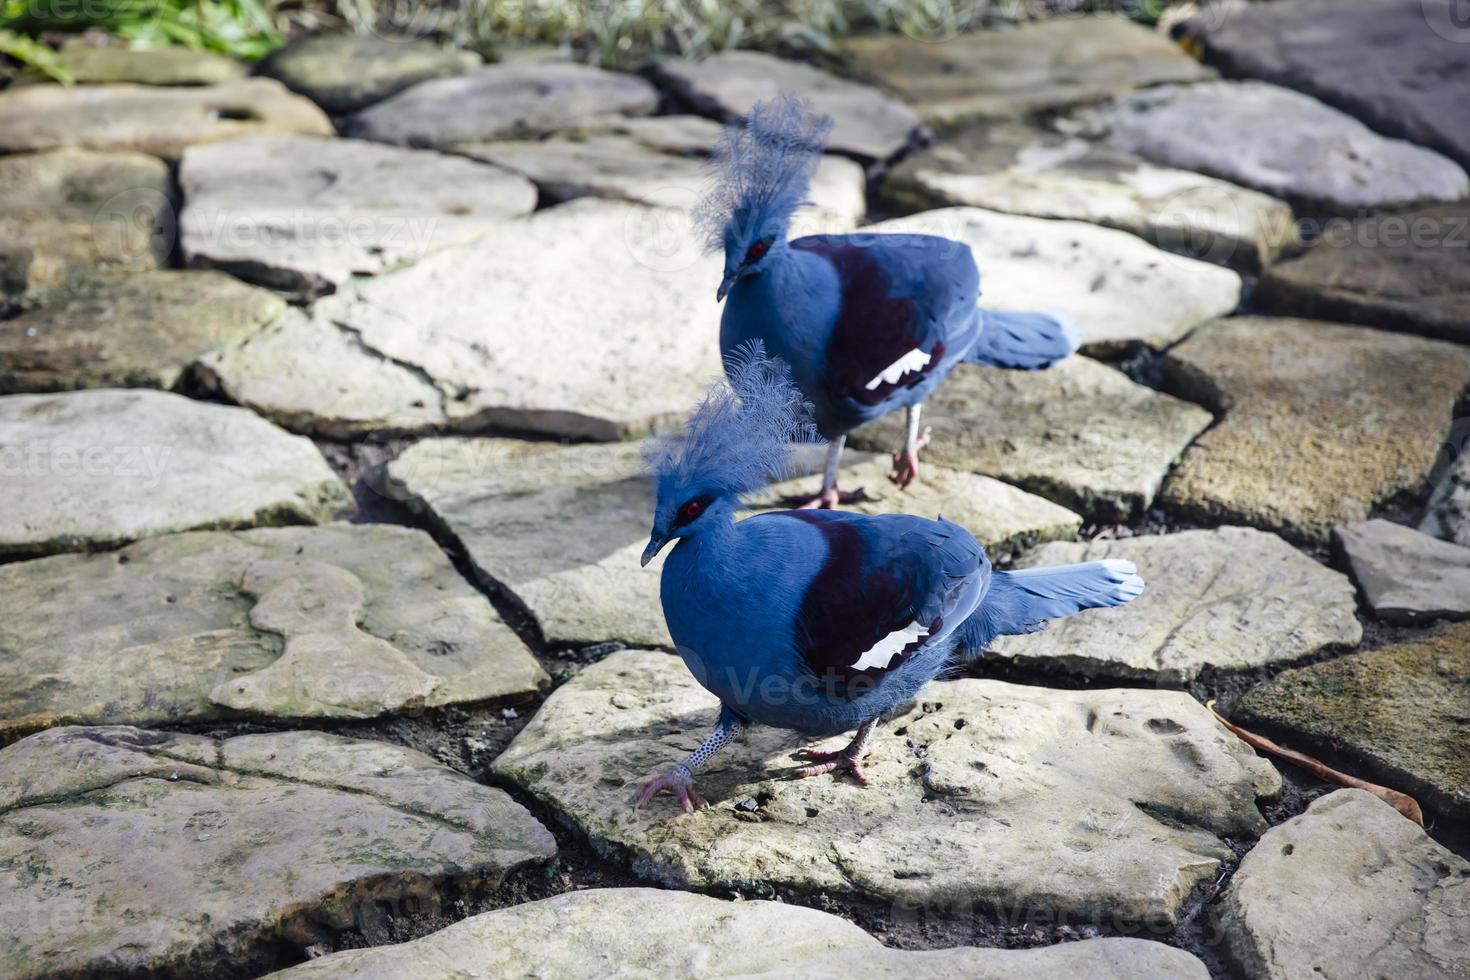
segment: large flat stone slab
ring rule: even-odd
[[[317,303],[305,348],[334,355],[308,360],[285,341],[242,360],[226,356],[212,366],[227,391],[252,391],[245,400],[270,417],[312,432],[368,427],[374,418],[388,418],[393,429],[438,427],[471,430],[491,427],[601,440],[636,438],[656,423],[683,417],[721,370],[716,342],[720,311],[711,291],[721,276],[721,260],[703,254],[688,229],[688,213],[589,199],[538,212],[528,220],[512,222],[473,244],[438,252],[407,268],[359,282]],[[385,385],[387,394],[352,392],[344,410],[343,379],[368,376]],[[272,380],[285,369],[301,382],[288,387]],[[423,405],[404,404],[403,395],[413,390]],[[334,341],[324,325],[345,335]]]
[[[146,390],[97,389],[59,394],[10,395],[0,398],[0,459],[7,488],[7,505],[0,509],[0,557],[11,558],[114,547],[147,536],[192,529],[246,527],[259,524],[316,523],[351,505],[351,495],[308,439],[288,434],[247,410],[198,402],[175,394]]]
[[[1265,830],[1256,800],[1280,791],[1280,776],[1184,693],[1152,690],[1064,691],[970,679],[931,684],[915,705],[882,729],[864,769],[872,785],[865,789],[846,779],[792,779],[796,765],[790,732],[758,728],[726,749],[701,772],[699,786],[713,808],[684,818],[664,799],[639,812],[628,804],[642,780],[673,765],[706,736],[718,709],[716,699],[697,685],[678,656],[625,650],[592,665],[554,693],[493,767],[553,808],[605,853],[628,861],[636,874],[668,886],[718,889],[751,883],[935,909],[1004,909],[1023,918],[1044,908],[1071,921],[1147,921],[1167,931],[1193,888],[1212,880],[1233,854],[1222,838],[1251,838]]]
[[[843,39],[836,48],[858,75],[874,79],[918,109],[929,122],[949,126],[972,120],[1021,117],[1078,104],[1099,101],[1141,87],[1168,82],[1192,82],[1214,77],[1214,73],[1197,62],[1162,35],[1119,16],[1064,16],[1003,31],[986,30],[935,39],[881,35]]]
[[[194,365],[194,374],[205,391],[249,408],[290,430],[334,439],[383,438],[417,432],[445,425],[450,396],[423,373],[366,349],[357,335],[336,325],[319,310],[304,313],[293,308],[278,320],[238,345],[205,354]]]
[[[1084,338],[1084,351],[1110,352],[1142,344],[1159,350],[1178,340],[1197,324],[1233,311],[1240,300],[1241,280],[1237,273],[1200,260],[1166,252],[1128,233],[1079,221],[1056,221],[1012,215],[979,208],[959,207],[930,211],[868,226],[874,232],[902,231],[935,234],[968,244],[980,269],[982,305],[996,309],[1053,310],[1074,314]]]
[[[1144,679],[1167,683],[1188,683],[1204,671],[1246,671],[1305,658],[1332,647],[1355,647],[1362,637],[1352,583],[1343,575],[1316,562],[1273,534],[1237,526],[1122,539],[1049,543],[1021,557],[1017,567],[1039,567],[1112,558],[1134,561],[1148,588],[1129,605],[1129,616],[1104,608],[1053,622],[1040,634],[999,639],[993,648],[997,654],[1032,666],[1086,675]]]
[[[654,70],[661,83],[698,112],[721,120],[747,116],[757,103],[784,93],[805,98],[815,110],[831,117],[834,125],[826,143],[830,151],[872,160],[886,160],[910,146],[922,121],[912,108],[874,88],[835,76],[812,66],[753,51],[726,51],[696,62],[682,59],[667,59],[659,62]]]
[[[1470,180],[1460,165],[1434,151],[1379,135],[1359,121],[1300,92],[1261,82],[1220,81],[1189,85],[1167,85],[1135,93],[1091,114],[1092,122],[1107,129],[1109,143],[1162,164],[1209,174],[1285,199],[1306,210],[1337,213],[1460,199],[1470,192]]]
[[[633,887],[582,890],[478,915],[411,942],[391,946],[339,952],[272,975],[280,980],[319,980],[377,975],[416,980],[441,977],[445,971],[526,976],[592,976],[645,963],[692,980],[723,977],[778,978],[846,975],[904,980],[936,980],[957,975],[996,980],[1043,975],[1072,975],[1125,980],[1136,976],[1204,980],[1209,973],[1201,961],[1181,950],[1143,939],[1103,938],[1024,950],[967,947],[918,951],[887,948],[851,922],[825,912],[771,901],[732,902],[685,892]]]
[[[59,724],[183,724],[250,716],[275,719],[368,718],[396,711],[533,694],[549,680],[526,648],[481,595],[459,576],[437,545],[422,531],[386,525],[331,524],[319,527],[166,535],[101,555],[63,555],[0,566],[0,649],[0,741]]]
[[[416,443],[387,467],[392,492],[437,522],[458,540],[479,572],[508,590],[531,611],[548,643],[589,644],[612,640],[651,646],[670,644],[658,596],[662,557],[643,569],[638,562],[648,537],[653,501],[639,446],[624,444],[560,447],[505,439],[431,439]],[[888,487],[886,459],[849,452],[841,479],[847,487],[865,486],[874,498],[855,507],[867,513],[903,512],[945,517],[971,529],[985,544],[1009,550],[1024,542],[1073,536],[1081,520],[1075,514],[1009,487],[935,467],[925,469],[925,481],[904,494]],[[760,501],[768,505],[782,493],[812,492],[813,478],[807,477],[772,488]]]
[[[1320,242],[1301,256],[1275,264],[1265,271],[1253,297],[1258,307],[1269,312],[1354,323],[1470,343],[1470,211],[1470,203],[1439,205],[1399,214],[1361,218],[1349,224],[1324,227]]]
[[[1244,859],[1222,898],[1217,914],[1227,955],[1243,975],[1271,980],[1307,977],[1340,980],[1369,976],[1459,977],[1470,972],[1470,863],[1441,845],[1385,803],[1361,790],[1341,789],[1313,802],[1306,812],[1272,829]]]
[[[1241,317],[1208,324],[1164,356],[1165,387],[1223,414],[1223,418],[1191,447],[1164,487],[1163,501],[1184,513],[1210,521],[1235,521],[1273,529],[1295,539],[1325,542],[1333,525],[1365,519],[1374,507],[1421,489],[1449,428],[1454,405],[1470,381],[1470,352],[1449,344],[1361,328],[1305,320]]]
[[[1034,127],[1002,124],[969,127],[904,160],[885,178],[884,194],[904,206],[919,210],[936,207],[971,206],[1034,217],[1082,221],[1127,231],[1166,249],[1245,271],[1257,271],[1295,241],[1296,233],[1291,207],[1276,198],[1203,175],[1148,163],[1135,155],[1073,137],[1062,137]]]
[[[1190,36],[1204,48],[1205,57],[1227,74],[1259,78],[1305,92],[1360,118],[1378,132],[1434,148],[1470,168],[1470,112],[1443,79],[1470,75],[1470,31],[1452,3],[1441,0],[1294,0],[1272,5],[1239,4],[1226,16],[1192,18],[1183,24]]]
[[[346,33],[300,38],[269,54],[256,68],[257,73],[279,80],[293,91],[306,96],[331,114],[353,113],[422,81],[467,73],[483,63],[475,52],[452,48],[442,48],[429,42]]]
[[[563,201],[585,196],[603,197],[668,208],[692,208],[710,180],[704,161],[698,156],[664,151],[633,136],[610,134],[537,141],[489,141],[457,145],[455,151],[529,177],[551,200]],[[822,231],[853,230],[866,213],[866,176],[860,164],[841,156],[825,155],[813,175],[808,206],[798,211],[792,224],[792,236]],[[653,117],[645,121],[676,117]]]
[[[552,835],[504,792],[481,785],[406,748],[309,731],[218,739],[118,726],[54,729],[0,749],[0,909],[10,937],[0,953],[0,970],[11,976],[127,974],[178,975],[220,971],[254,973],[277,962],[283,948],[297,955],[329,931],[351,929],[376,911],[375,904],[412,901],[431,911],[448,883],[495,883],[514,868],[545,860],[556,851]]]
[[[71,147],[107,151],[132,150],[173,159],[189,146],[270,132],[332,136],[334,128],[320,109],[270,78],[247,78],[223,84],[193,88],[166,88],[132,85],[69,87],[50,85],[24,86],[0,92],[0,152],[10,153]]]
[[[507,138],[532,138],[581,127],[616,115],[645,116],[657,108],[658,96],[653,86],[643,78],[561,61],[522,61],[484,67],[466,74],[419,83],[354,115],[347,125],[347,135],[408,146],[446,148],[458,143]]]
[[[18,294],[61,286],[102,272],[142,272],[165,263],[176,236],[172,183],[166,163],[154,157],[132,152],[102,153],[80,150],[61,150],[0,158],[0,293]]]
[[[57,61],[70,75],[74,83],[83,84],[131,83],[161,86],[198,86],[225,83],[242,78],[247,72],[246,65],[222,54],[180,46],[137,49],[116,45],[99,46],[84,40],[64,43],[56,54]],[[19,82],[39,81],[45,77],[27,70],[18,77]]]
[[[1012,372],[970,365],[959,365],[926,402],[922,422],[932,429],[932,441],[922,454],[931,463],[995,477],[1057,502],[1094,520],[1126,520],[1150,507],[1170,467],[1213,418],[1204,409],[1137,384],[1121,372],[1088,358],[1075,356],[1041,372]],[[889,449],[902,444],[903,413],[895,413],[856,431],[850,439],[858,448]]]
[[[838,478],[843,490],[862,490],[865,498],[844,504],[842,510],[864,514],[907,513],[935,519],[942,516],[967,528],[992,554],[1007,553],[1038,542],[1072,539],[1083,524],[1081,516],[1044,498],[984,475],[940,466],[925,465],[918,480],[905,489],[899,489],[886,478],[892,467],[891,455],[846,450]],[[796,455],[794,471],[802,474],[774,485],[748,499],[752,508],[756,510],[788,506],[792,497],[809,498],[819,487],[826,449],[803,447]]]
[[[1392,622],[1415,624],[1441,618],[1460,619],[1470,617],[1470,548],[1440,540],[1410,528],[1380,519],[1335,527],[1333,534],[1334,546],[1345,561],[1375,617]]]
[[[99,387],[135,387],[174,388],[194,359],[217,348],[242,341],[285,313],[285,303],[272,293],[249,286],[221,273],[158,270],[86,282],[41,298],[37,306],[0,323],[0,394],[55,391]]]
[[[353,275],[371,275],[421,259],[427,254],[477,239],[508,219],[529,214],[537,204],[536,188],[524,178],[500,168],[427,150],[413,150],[356,140],[268,135],[189,149],[182,159],[179,178],[186,204],[180,218],[182,254],[190,266],[218,268],[297,297],[309,298],[338,289]]]
[[[1455,623],[1408,641],[1306,667],[1290,670],[1248,692],[1237,707],[1237,722],[1276,734],[1295,747],[1317,752],[1352,772],[1407,793],[1453,822],[1470,820],[1470,732],[1465,724],[1470,705],[1470,626]]]

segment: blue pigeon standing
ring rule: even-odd
[[[726,264],[716,299],[726,301],[719,338],[724,355],[755,339],[791,367],[797,384],[813,406],[816,428],[829,445],[821,492],[805,506],[829,508],[862,494],[838,492],[837,473],[847,432],[901,407],[907,408],[907,436],[889,478],[904,488],[918,476],[918,452],[929,439],[920,429],[920,404],[960,362],[1029,370],[1044,368],[1076,351],[1082,339],[1071,317],[990,310],[979,307],[979,273],[969,246],[949,238],[916,234],[815,235],[786,241],[790,219],[805,200],[832,121],[814,114],[802,99],[780,96],[755,106],[744,125],[730,127],[714,153],[715,182],[695,213],[710,251],[723,250]]]
[[[695,678],[723,703],[715,732],[675,768],[645,784],[636,797],[640,808],[662,790],[672,791],[686,812],[705,805],[693,786],[693,774],[748,724],[764,724],[821,738],[856,729],[855,739],[839,753],[805,753],[812,764],[798,771],[803,778],[843,768],[865,784],[860,766],[877,720],[911,698],[958,656],[978,657],[997,636],[1035,632],[1051,620],[1088,608],[1120,605],[1144,589],[1132,563],[1116,559],[1021,571],[993,571],[983,549],[969,532],[954,523],[905,515],[870,516],[826,510],[778,510],[736,521],[741,495],[761,488],[791,462],[792,443],[814,435],[808,407],[783,364],[766,356],[757,343],[733,352],[726,362],[727,384],[714,387],[680,437],[655,443],[649,455],[657,499],[644,565],[671,541],[677,541],[662,570],[661,601],[672,640]]]

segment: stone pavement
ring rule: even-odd
[[[0,912],[9,926],[0,975],[36,977],[129,973],[317,976],[495,974],[1215,977],[1464,976],[1470,866],[1465,861],[1467,663],[1470,610],[1470,429],[1458,416],[1470,387],[1466,105],[1446,83],[1470,58],[1438,0],[1279,0],[1220,13],[1207,5],[1165,33],[1116,16],[1060,16],[1008,30],[846,37],[811,62],[746,50],[616,72],[553,54],[500,60],[399,38],[338,35],[295,41],[252,68],[213,53],[65,46],[73,88],[24,74],[0,93]],[[1083,330],[1083,353],[1041,373],[961,367],[931,396],[921,482],[900,492],[884,478],[902,423],[887,417],[854,434],[841,477],[863,512],[943,516],[972,530],[1002,567],[1127,557],[1150,583],[1138,601],[1004,641],[974,668],[934,682],[878,729],[867,790],[844,778],[794,779],[796,738],[757,729],[700,777],[713,809],[685,817],[665,797],[634,813],[633,790],[699,743],[717,707],[672,651],[657,599],[660,563],[639,567],[651,510],[639,439],[680,421],[717,376],[720,258],[703,254],[690,221],[721,126],[778,90],[802,93],[836,122],[796,233],[919,230],[963,240],[979,261],[984,306],[1071,312]],[[1237,722],[1421,801],[1428,834],[1367,795],[1290,777],[1229,733],[1198,702],[1210,696]],[[752,510],[813,488],[819,458],[802,456],[802,475],[751,498]]]

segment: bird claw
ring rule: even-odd
[[[800,497],[784,498],[782,503],[792,509],[837,509],[839,505],[865,501],[869,499],[863,487],[853,491],[841,491],[833,487],[823,490],[813,497]]]
[[[918,477],[918,460],[916,451],[893,452],[893,468],[888,475],[888,479],[900,488],[905,489],[913,483]]]
[[[802,750],[798,751],[799,756],[815,764],[797,770],[797,778],[808,778],[839,770],[848,772],[860,786],[866,787],[870,784],[861,769],[861,760],[872,754],[873,746],[868,744],[860,754],[854,753],[851,746],[837,751]]]
[[[695,791],[692,775],[684,765],[678,765],[668,771],[646,782],[637,793],[634,809],[643,809],[659,792],[668,791],[677,797],[683,811],[689,813],[708,808],[709,803]]]
[[[916,436],[911,445],[907,445],[903,450],[897,451],[892,454],[894,468],[888,475],[889,479],[901,488],[906,488],[918,478],[918,452],[927,447],[931,438],[932,429],[928,426]]]

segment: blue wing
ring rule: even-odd
[[[982,548],[969,533],[955,524],[904,515],[867,516],[824,511],[793,511],[764,515],[757,519],[802,521],[819,531],[826,545],[826,554],[806,588],[797,611],[793,639],[804,670],[837,697],[855,697],[873,688],[882,678],[913,658],[922,648],[945,641],[974,611],[990,579],[990,566]]]
[[[932,387],[973,345],[981,327],[978,309],[979,273],[968,245],[948,239],[928,235],[859,234],[811,236],[791,241],[790,248],[822,258],[834,269],[838,284],[838,308],[826,343],[822,379],[830,400],[852,403],[852,414],[868,417],[882,413],[863,410],[904,398],[912,389]]]

